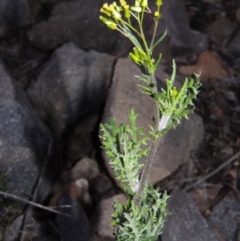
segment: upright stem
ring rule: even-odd
[[[151,166],[158,146],[159,140],[159,138],[155,137],[154,137],[152,141],[151,146],[150,152],[148,156],[147,160],[144,166],[144,167],[140,181],[140,186],[138,192],[135,197],[136,197],[134,201],[135,201],[135,205],[139,208],[140,208],[142,199],[142,196],[145,188],[146,182],[147,184],[150,168]]]
[[[152,165],[157,148],[158,147],[159,139],[158,137],[154,135],[152,139],[149,155],[148,155],[146,163],[144,165],[143,171],[141,177],[138,191],[135,197],[134,201],[137,207],[140,208],[142,199],[142,197],[146,184],[147,183],[151,165]],[[160,118],[159,109],[159,105],[157,101],[155,101],[155,117],[154,122],[155,120],[154,127],[154,131],[157,132],[159,127]],[[154,74],[152,74],[149,76],[151,79],[151,80],[154,85],[155,93],[157,93],[157,85],[156,80]]]

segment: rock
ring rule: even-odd
[[[218,4],[222,1],[220,0],[203,0],[203,2],[207,3],[212,4],[215,5],[213,4]]]
[[[12,241],[17,240],[19,234],[20,228],[21,228],[24,215],[21,215],[19,216],[14,220],[12,224],[7,227],[5,233],[4,232],[4,237],[3,241]]]
[[[240,22],[240,8],[238,8],[236,12],[236,19],[238,22],[239,24]]]
[[[167,1],[163,1],[162,12],[162,16],[159,27],[158,32],[159,37],[166,29],[171,39],[170,41],[170,45],[172,48],[173,55],[177,55],[193,53],[199,53],[207,49],[207,38],[205,34],[196,32],[191,30],[190,27],[187,12],[184,5],[183,1],[175,0],[169,0]],[[155,9],[155,3],[156,2],[152,3],[151,9]]]
[[[195,31],[196,30],[191,30],[192,36],[191,35],[192,41],[193,42],[195,42],[194,46],[193,46],[191,51],[194,53],[198,53],[197,54],[202,52],[208,49],[208,39],[207,35],[201,32]]]
[[[67,184],[61,186],[61,189],[57,190],[58,191],[54,190],[54,195],[51,199],[49,205],[49,206],[56,207],[58,199],[65,193],[69,193],[67,194],[74,200],[75,200],[84,208],[90,207],[91,203],[92,203],[91,198],[89,192],[89,185],[88,180],[85,179],[85,178],[81,178],[77,180]]]
[[[34,111],[23,91],[10,77],[7,73],[2,63],[0,61],[0,114],[1,118],[0,125],[0,173],[6,177],[7,183],[7,192],[24,197],[28,197],[32,196],[32,192],[37,180],[43,165],[46,165],[46,170],[49,166],[50,172],[45,172],[46,176],[42,176],[42,184],[38,187],[39,191],[39,196],[42,201],[49,193],[50,189],[49,182],[55,179],[58,169],[54,164],[50,154],[53,151],[54,143],[52,135],[48,128],[41,121]]]
[[[218,241],[216,237],[211,232],[205,219],[202,217],[194,203],[188,194],[179,190],[175,190],[171,195],[168,201],[167,209],[170,213],[165,223],[163,228],[163,232],[161,236],[163,241],[178,241],[182,240],[187,241]]]
[[[54,189],[54,192],[57,192],[60,188],[61,190],[62,185],[64,185],[68,183],[73,182],[79,179],[84,178],[88,180],[89,181],[91,181],[96,178],[99,174],[100,173],[99,168],[96,161],[86,157],[77,162],[74,167],[70,170],[62,172],[62,173],[56,182],[53,189]]]
[[[97,197],[103,196],[110,192],[110,190],[114,190],[115,186],[111,180],[110,180],[108,176],[102,173],[100,175],[99,174],[95,180],[94,178],[94,181],[92,185],[92,190]]]
[[[226,17],[222,17],[218,19],[212,24],[207,28],[207,32],[210,39],[215,44],[217,48],[221,48],[222,45],[225,39],[230,36],[233,32],[235,28],[233,23],[227,18]]]
[[[66,141],[67,146],[66,147],[66,154],[67,164],[75,163],[79,160],[87,156],[91,156],[91,154],[94,150],[93,135],[94,130],[98,124],[99,117],[99,113],[96,113],[96,114],[84,119],[83,121],[80,121],[71,133],[70,132]]]
[[[67,43],[54,52],[40,74],[36,82],[31,85],[27,91],[28,96],[33,104],[40,117],[48,124],[58,138],[63,136],[67,130],[74,128],[79,121],[82,121],[88,117],[96,114],[104,102],[110,82],[114,60],[114,58],[106,54],[101,54],[94,51],[85,52],[85,51],[78,49],[76,45],[72,43]]]
[[[46,21],[41,22],[33,27],[28,33],[29,38],[37,47],[45,49],[53,49],[66,42],[72,41],[79,47],[86,50],[93,49],[102,52],[106,52],[110,53],[119,52],[125,40],[117,31],[112,31],[103,24],[99,19],[100,12],[99,11],[105,1],[106,0],[96,0],[92,1],[84,0],[75,0],[73,1],[63,2],[55,6],[52,12],[52,16]],[[110,0],[106,2],[111,2]]]
[[[133,76],[137,75],[141,75],[141,70],[127,59],[119,59],[116,64],[113,78],[113,82],[109,92],[102,120],[102,123],[106,123],[108,117],[115,117],[117,124],[124,123],[128,123],[127,113],[132,105],[138,114],[137,125],[142,127],[146,130],[148,130],[149,126],[152,122],[153,109],[154,105],[153,100],[149,97],[142,94],[137,88],[138,80]],[[201,119],[195,113],[189,117],[189,120],[183,120],[181,125],[174,130],[172,130],[161,139],[149,177],[150,183],[156,183],[168,176],[188,160],[193,150],[196,150],[203,139],[203,124]],[[114,176],[111,168],[109,164],[109,160],[105,155],[104,160],[109,172],[114,180]]]
[[[205,216],[210,212],[211,206],[212,205],[210,201],[209,203],[209,200],[214,200],[215,197],[215,200],[220,190],[220,187],[219,187],[212,185],[213,186],[203,187],[203,189],[194,189],[189,193],[191,197],[196,205],[198,209],[203,216]]]
[[[40,65],[47,59],[48,55],[47,51],[42,51],[33,46],[29,41],[24,41],[21,37],[17,37],[7,41],[3,42],[0,46],[0,56],[7,68],[14,78],[20,85],[25,91],[35,76],[36,74],[36,68],[38,71]]]
[[[212,212],[209,218],[209,224],[217,226],[221,231],[224,235],[227,241],[240,240],[238,239],[234,239],[238,231],[239,227],[239,222],[240,206],[240,202],[236,200],[236,199],[232,197],[226,196],[221,202],[214,207]]]
[[[38,1],[42,4],[48,4],[53,5],[61,3],[59,2],[69,1],[67,0],[40,0]]]
[[[235,34],[227,46],[227,50],[235,56],[240,56],[240,44],[239,46],[240,38],[240,28]]]
[[[51,235],[47,236],[41,236],[33,239],[33,241],[60,241],[60,238],[57,237],[52,235],[50,236]]]
[[[122,194],[120,194],[113,197],[106,199],[102,200],[98,205],[95,218],[96,222],[93,229],[97,236],[101,237],[100,240],[114,241],[115,239],[113,233],[113,227],[109,224],[112,222],[113,206],[113,200],[116,199],[120,202],[123,203],[126,201],[126,197]]]
[[[21,27],[35,23],[35,19],[39,9],[39,4],[37,0],[1,0],[0,3],[0,38],[5,36],[8,32],[8,31]]]
[[[58,201],[58,205],[60,206],[58,209],[61,213],[57,215],[56,221],[59,229],[60,236],[62,241],[88,241],[92,239],[90,239],[91,233],[91,227],[87,216],[80,204],[69,195],[65,193],[60,197]],[[68,208],[63,206],[68,205]]]
[[[185,75],[189,76],[193,73],[201,73],[200,77],[201,81],[205,81],[208,79],[212,79],[229,77],[229,75],[221,59],[217,54],[217,53],[210,51],[206,51],[201,54],[200,55],[198,60],[196,64],[194,65],[186,66],[182,66],[179,68],[179,72],[183,75]]]

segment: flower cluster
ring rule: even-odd
[[[151,11],[148,7],[148,0],[135,0],[135,2],[134,6],[130,6],[125,0],[120,0],[120,5],[119,5],[115,2],[109,5],[110,4],[105,3],[100,10],[101,13],[105,15],[106,16],[100,16],[100,20],[104,23],[110,28],[114,30],[117,29],[117,30],[121,30],[122,25],[126,24],[129,28],[130,19],[132,16],[136,19],[138,19],[137,13],[138,14],[145,12],[151,13]],[[162,4],[162,0],[156,0],[156,3],[157,9],[153,14],[156,19],[159,19],[161,15],[160,14],[160,7]],[[123,17],[124,15],[125,19]]]

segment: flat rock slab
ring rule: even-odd
[[[138,89],[137,84],[140,82],[133,76],[137,75],[141,75],[140,69],[129,60],[124,58],[117,60],[115,68],[112,85],[109,92],[102,121],[102,123],[105,123],[109,117],[115,117],[117,124],[128,123],[128,119],[127,114],[132,106],[138,114],[137,124],[147,130],[149,129],[149,125],[152,124],[152,116],[154,112],[153,108],[154,106],[153,100],[149,97],[142,94]],[[160,141],[160,142],[151,171],[149,178],[151,183],[156,183],[169,175],[177,169],[181,165],[187,161],[190,157],[191,152],[197,149],[203,138],[203,124],[201,118],[194,114],[189,117],[189,120],[183,120],[181,125],[167,133]],[[109,159],[105,155],[105,163],[111,175],[113,176],[112,168],[109,165]]]
[[[198,209],[189,195],[185,192],[179,190],[175,190],[171,195],[168,201],[167,207],[170,214],[167,219],[164,225],[162,236],[162,241],[219,241],[210,230],[208,226],[207,221],[203,218]]]
[[[53,141],[52,133],[49,130],[39,118],[33,109],[20,86],[9,76],[1,62],[0,63],[0,114],[1,118],[0,125],[0,174],[6,178],[7,182],[7,192],[26,197],[32,196],[31,195],[42,166],[49,154],[50,146]],[[44,186],[43,191],[45,194],[50,191],[50,186]],[[48,178],[53,177],[55,172],[53,168]],[[46,181],[43,177],[43,184]]]
[[[212,224],[218,227],[224,235],[226,241],[239,241],[240,239],[235,238],[238,236],[240,221],[240,202],[239,202],[233,197],[226,196],[219,204],[215,206],[209,218],[209,224]]]
[[[107,54],[103,54],[92,50],[88,52],[80,49],[73,43],[68,43],[55,50],[49,60],[46,64],[35,82],[31,85],[27,91],[28,96],[39,115],[50,127],[57,137],[61,137],[67,130],[75,127],[78,122],[86,118],[87,116],[98,113],[98,112],[105,100],[110,83],[114,61],[114,57]]]

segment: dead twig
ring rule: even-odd
[[[15,195],[0,191],[0,195],[4,196],[2,197],[12,198],[18,201],[23,202],[38,208],[51,212],[58,214],[60,214],[67,215],[63,213],[53,209],[54,208],[50,208],[34,202],[30,201]]]
[[[196,182],[191,185],[190,185],[185,188],[184,187],[184,191],[186,191],[190,190],[190,189],[204,181],[205,181],[216,174],[220,171],[225,167],[235,160],[237,158],[240,156],[240,151],[238,152],[233,156],[227,160],[223,163],[217,168],[204,177],[200,179]]]

